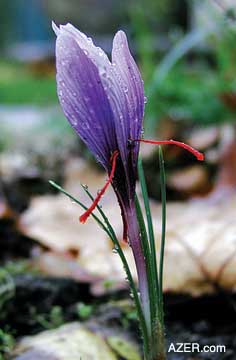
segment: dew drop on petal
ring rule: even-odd
[[[74,116],[76,115],[71,115],[71,121],[72,125],[77,126],[78,122],[76,117]]]
[[[141,137],[143,140],[144,134],[144,128],[142,128],[141,133]]]
[[[99,163],[101,160],[101,159],[99,155],[96,155],[96,159]]]
[[[89,122],[85,122],[85,121],[81,123],[81,125],[84,130],[88,130],[90,127],[88,123]]]
[[[147,97],[145,95],[144,99],[144,103],[145,105],[148,101]]]
[[[99,56],[103,56],[104,54],[102,50],[100,49],[102,48],[98,48],[98,52]]]

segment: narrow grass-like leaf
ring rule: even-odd
[[[159,287],[160,309],[160,314],[161,316],[160,319],[163,326],[164,321],[163,304],[163,281],[164,259],[165,242],[166,232],[166,179],[165,175],[164,162],[162,150],[161,145],[159,148],[159,156],[160,178],[161,190],[162,212],[162,225],[161,246],[160,253],[159,274]]]
[[[141,244],[142,242],[143,254],[145,259],[147,276],[148,282],[148,286],[150,306],[151,326],[152,348],[152,352],[156,352],[155,351],[157,344],[156,337],[156,333],[155,329],[157,328],[157,311],[158,299],[155,292],[153,275],[152,266],[152,262],[148,237],[140,203],[138,198],[136,194],[135,198],[135,202],[137,218],[139,224],[140,234]]]
[[[144,203],[148,228],[149,239],[151,256],[152,268],[152,272],[154,291],[156,295],[157,300],[158,298],[159,292],[159,288],[158,271],[157,267],[156,250],[154,232],[153,227],[152,216],[150,207],[148,194],[146,182],[141,158],[139,158],[138,163],[138,168],[139,180],[141,185],[142,195]]]
[[[149,349],[148,334],[145,320],[139,296],[134,282],[132,276],[130,269],[125,256],[119,242],[117,238],[114,230],[105,214],[98,204],[97,209],[102,217],[104,223],[95,215],[92,213],[91,215],[94,219],[102,228],[108,235],[111,239],[114,245],[115,249],[121,260],[127,277],[133,297],[134,302],[136,307],[141,329],[142,334],[144,343],[144,353],[148,355]],[[89,209],[82,203],[53,181],[48,181],[51,185],[64,194],[81,207],[85,210]],[[82,185],[82,187],[92,201],[95,199],[93,197],[86,187]]]
[[[122,249],[116,235],[114,230],[107,217],[99,205],[97,205],[97,208],[109,230],[111,234],[111,241],[112,239],[114,245],[117,252],[120,257],[123,264],[133,297],[134,302],[136,307],[140,323],[140,325],[144,341],[144,350],[146,354],[149,350],[148,335],[147,328],[142,308],[139,296],[135,285],[132,276],[130,269]],[[85,186],[81,184],[82,187],[93,203],[94,199],[94,198],[89,191],[86,186]]]
[[[49,183],[54,187],[61,192],[86,211],[89,208],[87,207],[77,199],[70,194],[64,189],[59,185],[55,183],[56,182],[50,180]],[[96,215],[92,213],[91,215],[101,228],[110,236],[110,234],[109,230],[104,224]]]
[[[120,257],[123,264],[133,297],[134,302],[136,307],[140,323],[140,325],[144,341],[144,349],[145,353],[148,353],[149,349],[148,334],[147,328],[143,312],[139,296],[134,282],[132,276],[130,269],[122,249],[116,235],[114,230],[107,217],[102,209],[99,205],[97,205],[97,209],[101,215],[110,232],[110,237],[114,245],[115,249]],[[82,184],[81,185],[83,189],[91,200],[92,202],[94,201],[94,197],[92,195],[89,191],[87,187]]]
[[[102,206],[97,205],[97,209],[100,214],[102,217],[107,227],[114,238],[116,238],[116,235],[114,230],[107,217],[103,211],[101,207]],[[82,188],[91,200],[93,203],[94,199],[94,198],[88,189],[86,185],[81,184],[81,186]],[[117,240],[118,242],[118,239]]]

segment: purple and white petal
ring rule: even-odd
[[[108,169],[111,152],[117,150],[116,136],[112,110],[106,93],[100,77],[98,69],[85,52],[78,44],[72,36],[59,31],[56,43],[57,86],[59,99],[65,115],[72,126],[100,162]]]
[[[58,28],[55,24],[52,25],[57,36],[66,35],[70,36],[75,40],[78,45],[90,59],[98,69],[99,75],[105,92],[106,92],[113,114],[115,124],[118,147],[123,162],[127,163],[128,154],[127,149],[127,142],[130,132],[130,118],[128,112],[128,105],[125,93],[120,85],[120,75],[117,71],[116,65],[112,65],[106,54],[102,49],[94,45],[93,40],[70,24],[62,25]]]
[[[118,31],[115,36],[113,41],[112,58],[112,63],[116,65],[117,69],[117,73],[121,80],[121,86],[126,95],[128,105],[130,120],[130,136],[132,139],[136,139],[140,138],[142,129],[142,122],[144,114],[144,105],[145,101],[144,92],[143,82],[138,68],[130,52],[126,36],[123,31]]]

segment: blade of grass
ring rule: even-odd
[[[164,325],[164,321],[163,302],[163,281],[164,259],[165,242],[166,232],[166,180],[164,164],[163,154],[161,146],[159,148],[159,158],[160,176],[161,190],[162,212],[162,225],[161,246],[160,252],[159,273],[159,288],[160,310],[160,316],[161,314],[160,320],[162,324],[163,325]]]
[[[123,264],[133,297],[137,311],[144,343],[144,354],[148,354],[149,350],[149,346],[148,335],[147,329],[139,296],[134,282],[132,276],[130,269],[125,256],[119,242],[113,229],[108,219],[103,211],[98,204],[97,208],[103,219],[105,223],[105,225],[97,216],[92,213],[91,215],[94,219],[102,228],[108,235],[111,239],[118,254]],[[82,203],[53,181],[48,181],[51,185],[64,194],[81,207],[85,210],[89,209]],[[85,186],[81,185],[84,190],[92,201],[95,200],[91,194]]]
[[[157,264],[156,253],[155,240],[153,227],[152,216],[150,207],[148,194],[146,182],[141,158],[139,158],[138,163],[138,170],[139,178],[141,186],[143,200],[145,209],[148,228],[149,239],[151,256],[152,265],[153,281],[154,290],[156,295],[156,298],[158,298],[159,292],[159,286],[158,273]]]
[[[61,192],[86,211],[89,208],[87,207],[77,199],[70,194],[64,189],[59,185],[55,183],[56,182],[50,180],[49,183],[55,188]],[[92,213],[91,215],[93,218],[104,231],[110,236],[109,229],[105,227],[105,225],[103,223],[96,215]]]
[[[143,254],[145,258],[146,267],[148,282],[148,287],[150,303],[151,328],[152,353],[153,355],[157,353],[156,329],[157,327],[158,319],[157,315],[158,299],[155,292],[155,287],[153,286],[154,282],[153,275],[152,263],[150,248],[145,224],[142,211],[138,197],[136,194],[135,198],[135,202],[137,218],[139,224],[140,234],[141,241],[143,250]]]
[[[124,254],[119,242],[114,231],[114,230],[107,217],[100,206],[98,205],[97,204],[97,209],[101,215],[111,234],[111,240],[112,240],[116,250],[122,261],[130,287],[133,297],[137,311],[140,323],[140,325],[144,341],[144,350],[145,354],[148,354],[149,350],[149,346],[148,333],[146,324],[141,304],[139,296],[135,285],[132,276],[131,272]],[[94,199],[94,198],[89,191],[87,187],[82,184],[81,185],[83,189],[91,200],[93,203]]]
[[[140,323],[142,333],[144,340],[145,353],[148,353],[149,350],[148,333],[144,316],[139,296],[135,285],[126,259],[119,242],[117,238],[113,228],[104,212],[101,207],[97,204],[97,209],[101,215],[111,234],[111,240],[112,240],[116,250],[121,259],[122,262],[126,273],[127,279],[130,285],[131,290],[136,307]],[[89,191],[87,187],[82,184],[81,185],[83,189],[91,200],[92,202],[94,201],[94,197],[92,195]]]

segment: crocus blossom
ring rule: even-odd
[[[104,167],[109,175],[112,167],[111,158],[115,151],[119,152],[115,173],[112,182],[122,208],[123,215],[130,200],[134,198],[137,162],[139,147],[138,142],[131,144],[128,139],[140,138],[144,111],[144,96],[143,83],[137,67],[130,53],[125,33],[120,30],[114,37],[111,63],[103,50],[95,46],[90,38],[87,38],[83,33],[68,24],[59,28],[54,25],[54,29],[57,35],[56,50],[58,96],[65,115],[72,126],[97,159]]]
[[[144,112],[145,100],[143,82],[137,66],[129,50],[127,39],[124,31],[118,31],[113,39],[112,62],[102,49],[94,45],[92,39],[88,37],[70,24],[58,27],[53,23],[53,28],[57,36],[56,49],[57,87],[59,100],[65,115],[71,125],[96,158],[105,169],[109,177],[104,187],[98,194],[93,204],[80,218],[81,222],[85,222],[87,218],[95,208],[110,183],[111,183],[117,196],[120,207],[124,225],[124,239],[128,239],[134,255],[139,281],[140,292],[146,318],[149,322],[148,288],[144,257],[140,240],[139,227],[137,222],[135,206],[135,187],[137,176],[137,165]],[[165,142],[188,148],[186,144],[170,141]],[[200,154],[193,150],[194,155]]]

